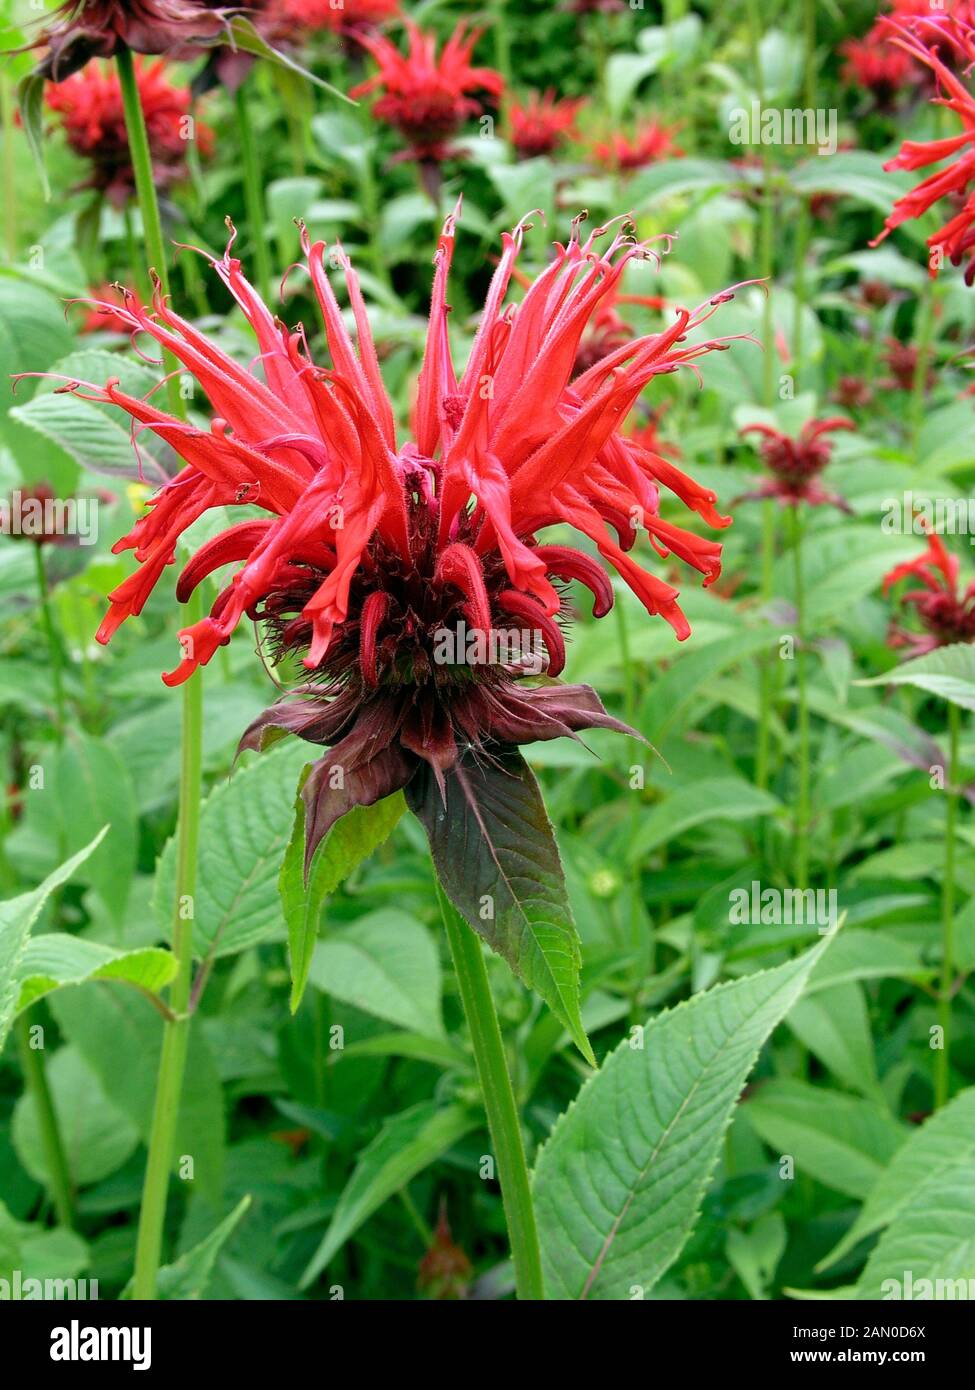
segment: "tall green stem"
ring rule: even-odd
[[[469,1030],[496,1160],[514,1267],[517,1299],[539,1301],[545,1299],[540,1252],[520,1122],[480,941],[453,908],[437,882],[437,894]]]
[[[143,228],[143,236],[150,266],[156,271],[163,295],[169,295],[168,263],[154,181],[151,152],[131,51],[122,45],[116,51],[116,61],[122,96],[124,114]],[[177,362],[168,352],[165,357],[169,378],[167,382],[167,397],[171,412],[181,418],[185,418],[184,404],[181,396]]]
[[[794,315],[792,357],[792,372],[797,381],[801,373],[804,348],[803,335],[803,318],[807,296],[807,280],[806,267],[811,227],[810,201],[808,196],[800,196],[796,235],[794,285]],[[805,76],[804,83],[806,109],[813,110],[816,104],[816,27],[815,0],[802,0],[802,20]]]
[[[762,144],[760,148],[763,174],[759,230],[759,273],[765,284],[765,296],[762,319],[763,371],[763,402],[766,407],[772,406],[775,393],[775,344],[771,280],[773,271],[774,213],[770,146]],[[774,671],[769,655],[759,655],[759,717],[756,747],[755,780],[760,789],[766,787],[769,779],[771,710],[773,695]],[[763,506],[761,542],[762,603],[771,597],[776,528],[774,504],[769,500]],[[755,0],[749,0],[747,9],[749,38],[753,74],[760,110],[764,110],[765,88],[761,57],[758,7]],[[753,142],[758,142],[760,132],[753,132]]]
[[[249,234],[248,242],[253,251],[258,291],[266,303],[270,303],[272,280],[272,273],[265,228],[265,212],[259,156],[246,95],[247,83],[241,83],[234,95],[243,171],[244,192]]]
[[[931,362],[936,308],[936,281],[929,277],[921,294],[916,345],[917,354],[912,383],[910,410],[911,445],[914,462],[919,462],[920,431],[923,426],[925,399]]]
[[[942,968],[938,1002],[938,1021],[942,1031],[941,1048],[936,1055],[935,1078],[935,1110],[940,1108],[948,1101],[950,1089],[950,1054],[952,998],[954,986],[955,848],[958,801],[960,720],[959,705],[948,703],[948,733],[949,747],[948,764],[945,771],[947,804],[946,809],[944,875],[942,885]]]
[[[796,613],[797,739],[797,795],[794,822],[794,870],[797,889],[803,889],[807,886],[809,857],[810,785],[809,715],[807,695],[806,632],[802,548],[803,525],[799,504],[791,508],[791,522],[794,570],[794,597]]]
[[[31,1046],[28,1016],[25,1011],[17,1020],[16,1031],[27,1090],[33,1101],[37,1117],[51,1194],[60,1226],[70,1228],[76,1224],[76,1216],[73,1187],[41,1052]]]
[[[163,1037],[138,1232],[133,1296],[138,1299],[153,1298],[161,1253],[166,1206],[188,1042],[192,963],[193,897],[195,893],[202,771],[202,685],[198,674],[193,675],[184,688],[176,873],[176,898],[173,923],[172,948],[177,961],[177,973],[170,988],[169,1006],[175,1017],[164,1024]],[[187,624],[199,621],[202,612],[200,598],[194,595],[187,606]]]
[[[136,1249],[134,1297],[148,1300],[154,1296],[160,1260],[170,1173],[187,1051],[192,963],[192,904],[196,881],[202,758],[202,688],[198,674],[184,684],[177,846],[176,890],[172,948],[177,961],[177,973],[171,986],[169,1002],[174,1019],[165,1022]],[[121,47],[116,54],[126,123],[147,251],[165,295],[169,292],[168,266],[153,178],[151,156],[131,51]],[[186,415],[177,375],[170,375],[167,386],[170,409],[181,419]],[[187,604],[187,626],[199,620],[202,612],[198,593]]]
[[[35,547],[35,560],[37,584],[43,624],[49,657],[53,698],[55,707],[56,733],[59,740],[63,734],[65,723],[65,705],[62,668],[62,654],[51,611],[49,593],[42,546],[38,543]]]

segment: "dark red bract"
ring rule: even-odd
[[[929,530],[927,549],[914,559],[898,565],[885,576],[882,590],[886,595],[898,581],[909,576],[919,580],[923,587],[901,594],[900,605],[912,607],[923,628],[921,632],[912,631],[893,621],[888,632],[888,644],[896,648],[908,648],[911,656],[922,655],[941,646],[975,641],[975,579],[962,592],[958,586],[959,559],[948,552],[939,536]]]

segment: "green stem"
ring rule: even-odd
[[[130,50],[120,45],[116,51],[116,61],[121,90],[126,127],[143,227],[143,237],[150,267],[156,272],[163,296],[169,295],[168,263],[154,181],[150,146],[136,78],[133,57]],[[168,373],[167,396],[171,411],[180,418],[185,418],[185,407],[181,396],[177,361],[167,352],[165,358]]]
[[[37,583],[43,623],[50,661],[52,689],[55,707],[56,729],[58,740],[62,737],[65,725],[65,706],[62,670],[62,654],[55,628],[50,606],[49,590],[41,544],[35,544],[35,560]]]
[[[437,893],[470,1034],[497,1166],[513,1261],[517,1299],[524,1301],[544,1299],[540,1252],[519,1117],[480,941],[454,909],[437,881]]]
[[[512,78],[510,43],[505,12],[505,0],[492,0],[490,5],[495,53],[495,64],[505,81],[505,88],[510,91]]]
[[[5,240],[8,262],[12,263],[16,261],[18,247],[15,160],[13,139],[16,124],[12,84],[9,74],[5,70],[0,76],[0,119],[3,131],[3,173],[5,184],[4,215]]]
[[[928,375],[931,363],[936,301],[936,281],[929,276],[921,297],[917,339],[917,355],[912,384],[910,410],[911,447],[914,461],[918,462],[920,434],[924,419],[924,409]]]
[[[808,196],[801,196],[799,202],[799,215],[797,220],[794,289],[795,298],[792,354],[792,370],[797,384],[801,372],[804,347],[803,338],[803,318],[807,297],[807,283],[806,266],[811,228],[810,200]],[[803,37],[805,66],[805,101],[807,109],[814,109],[816,102],[816,25],[815,0],[802,0]]]
[[[73,1187],[41,1052],[31,1046],[27,1011],[17,1019],[16,1031],[27,1090],[31,1096],[36,1110],[50,1191],[60,1225],[72,1229],[76,1223],[76,1216]]]
[[[799,506],[791,507],[791,520],[794,572],[794,597],[796,613],[797,741],[798,782],[794,826],[794,857],[796,888],[803,889],[807,886],[809,855],[810,785],[809,714],[807,696],[807,677],[804,588],[802,561],[802,542],[803,526]]]
[[[266,221],[259,156],[246,95],[247,83],[241,83],[235,94],[235,104],[242,161],[245,204],[249,228],[248,244],[252,247],[256,271],[257,288],[266,305],[271,302],[272,272],[265,229]]]
[[[940,1108],[948,1101],[950,1090],[950,1063],[951,1009],[954,986],[955,846],[958,800],[960,720],[959,705],[948,703],[948,729],[949,749],[946,783],[947,804],[946,809],[944,874],[942,885],[942,968],[938,1002],[938,1021],[942,1031],[942,1046],[936,1057],[935,1080],[935,1110]]]
[[[169,1006],[175,1016],[164,1028],[137,1241],[133,1297],[137,1299],[153,1299],[161,1254],[164,1223],[189,1034],[192,963],[192,905],[196,882],[202,767],[202,686],[198,672],[184,686],[182,741],[177,840],[176,886],[172,947],[178,970],[170,989]],[[187,606],[187,626],[199,620],[202,611],[199,596],[194,595]]]

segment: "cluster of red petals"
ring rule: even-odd
[[[584,99],[558,99],[551,88],[542,93],[532,92],[524,103],[510,102],[507,112],[511,143],[520,158],[524,159],[553,154],[569,139],[579,139],[575,123],[579,110],[584,104]]]
[[[538,532],[561,523],[583,535],[653,614],[663,615],[681,639],[690,634],[675,588],[630,554],[642,529],[659,557],[682,559],[711,584],[720,574],[720,545],[666,520],[659,509],[663,487],[714,528],[726,526],[713,493],[620,429],[649,382],[729,343],[695,334],[732,292],[724,292],[692,312],[680,308],[665,328],[624,343],[580,376],[572,376],[585,327],[632,260],[650,253],[628,230],[598,229],[583,243],[577,227],[515,305],[505,304],[525,228],[506,234],[466,367],[457,371],[448,339],[448,282],[455,241],[455,213],[445,223],[436,254],[429,327],[409,441],[398,438],[357,276],[339,246],[329,253],[343,277],[356,330],[352,340],[326,270],[325,245],[302,237],[307,267],[323,318],[331,365],[322,369],[309,360],[304,333],[276,320],[243,275],[230,247],[212,266],[241,308],[257,338],[260,373],[234,360],[156,294],[151,313],[129,298],[118,311],[132,333],[146,333],[197,379],[215,414],[208,429],[181,421],[109,381],[104,387],[73,381],[61,388],[116,406],[165,440],[185,462],[114,551],[133,550],[140,567],[115,590],[97,638],[105,643],[127,617],[139,613],[175,555],[178,539],[205,511],[250,502],[259,512],[208,541],[192,557],[176,585],[183,602],[205,577],[231,562],[239,566],[204,619],[181,632],[184,660],[165,680],[174,686],[210,660],[245,615],[261,622],[277,650],[302,656],[314,697],[272,706],[247,735],[251,747],[276,726],[328,747],[345,772],[345,791],[322,801],[327,765],[307,791],[311,848],[337,814],[403,786],[423,759],[440,778],[468,747],[549,738],[591,726],[616,727],[587,686],[522,689],[523,663],[436,666],[431,634],[460,621],[481,634],[531,631],[547,654],[547,675],[557,676],[565,663],[563,583],[576,579],[592,591],[596,616],[609,612],[614,594],[606,571],[593,556],[564,544],[539,543]]]
[[[663,159],[682,156],[683,150],[673,141],[678,127],[653,120],[649,120],[641,124],[632,136],[619,132],[613,132],[606,141],[593,143],[591,153],[595,162],[617,172],[626,172],[639,169]]]
[[[886,575],[883,581],[883,591],[886,595],[895,583],[908,576],[919,580],[923,587],[903,593],[899,603],[913,607],[923,629],[920,633],[908,630],[893,622],[888,633],[888,642],[894,648],[908,647],[912,656],[921,655],[938,647],[954,643],[975,641],[975,579],[961,592],[958,585],[959,562],[957,557],[949,553],[938,535],[929,529],[927,549],[914,559],[898,565]]]
[[[45,45],[48,51],[40,70],[42,75],[60,81],[83,66],[93,57],[111,57],[121,45],[141,54],[165,54],[179,48],[194,47],[219,41],[227,34],[231,17],[241,6],[223,7],[200,0],[66,0],[54,14],[54,23],[39,36],[34,46]]]
[[[741,429],[740,434],[758,433],[763,436],[759,451],[770,474],[756,491],[746,495],[753,498],[774,498],[784,505],[796,506],[802,503],[813,505],[831,504],[845,511],[849,510],[845,500],[837,494],[824,489],[819,476],[829,463],[832,455],[832,443],[825,436],[837,430],[854,429],[853,423],[841,416],[806,421],[796,439],[768,425],[756,423]]]
[[[840,50],[845,59],[843,77],[846,82],[866,89],[872,93],[880,106],[887,107],[904,87],[918,80],[918,68],[909,55],[886,44],[882,25],[876,24],[863,39],[852,39],[845,42]]]
[[[120,83],[114,64],[93,63],[64,81],[46,86],[47,107],[58,114],[71,149],[92,162],[92,174],[86,186],[97,188],[118,205],[124,204],[134,191],[134,178]],[[146,123],[156,185],[164,188],[184,175],[187,149],[187,121],[190,116],[191,96],[188,88],[174,86],[168,79],[163,59],[147,65],[138,59],[134,68]],[[195,120],[193,137],[203,155],[212,147],[212,132]]]
[[[377,27],[400,15],[400,0],[271,0],[268,10],[268,18],[271,25],[289,33],[322,31],[343,32],[355,31]]]
[[[893,337],[888,337],[885,342],[885,348],[882,357],[891,374],[889,378],[883,379],[879,384],[885,389],[913,390],[919,355],[919,350],[915,345],[903,343]],[[926,372],[925,387],[930,388],[936,378],[933,368],[929,366]]]
[[[483,112],[483,102],[470,94],[478,91],[499,98],[505,86],[502,76],[490,68],[471,66],[471,57],[481,30],[469,31],[462,20],[437,54],[435,35],[422,32],[411,20],[405,20],[409,51],[404,55],[386,36],[361,34],[356,36],[377,62],[379,71],[348,93],[354,98],[381,91],[372,114],[396,129],[405,139],[414,158],[438,163],[450,154],[449,142],[466,120]]]
[[[975,182],[975,99],[965,84],[943,59],[944,52],[955,53],[968,69],[975,60],[975,30],[949,15],[941,18],[884,23],[893,43],[932,71],[940,94],[932,100],[957,114],[963,127],[957,135],[925,142],[905,141],[896,157],[883,166],[888,170],[917,170],[949,160],[954,161],[928,175],[913,190],[897,200],[880,234],[870,245],[876,246],[905,221],[922,216],[941,199],[953,196],[961,198],[961,206],[943,227],[928,238],[930,272],[934,277],[945,257],[957,266],[967,259],[965,279],[969,285],[975,280],[975,191],[968,191]]]

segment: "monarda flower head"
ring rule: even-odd
[[[502,76],[492,69],[472,66],[470,61],[480,30],[468,31],[464,22],[459,23],[438,54],[435,35],[422,32],[412,21],[407,20],[408,50],[406,56],[385,36],[362,34],[357,38],[379,64],[379,72],[349,91],[353,99],[379,90],[382,94],[372,108],[376,118],[394,127],[409,145],[408,156],[426,163],[439,163],[451,154],[450,141],[466,120],[483,112],[483,103],[471,93],[487,93],[497,99],[505,88]]]
[[[111,58],[120,46],[141,54],[154,55],[170,53],[176,49],[220,42],[228,36],[232,16],[245,7],[211,5],[202,0],[66,0],[53,14],[53,23],[40,34],[32,46],[45,46],[48,51],[39,68],[40,75],[59,82],[83,66],[93,57]]]
[[[910,577],[919,581],[923,587],[902,593],[899,601],[902,606],[913,608],[922,628],[921,632],[912,631],[895,622],[891,623],[888,633],[888,644],[895,648],[908,648],[910,656],[920,656],[939,647],[961,642],[975,642],[975,579],[962,591],[959,585],[959,558],[949,553],[938,535],[929,529],[927,549],[912,560],[904,562],[890,571],[882,581],[885,596],[902,578]]]
[[[606,140],[594,143],[591,152],[595,162],[616,172],[631,172],[662,160],[681,156],[684,152],[674,141],[677,125],[667,125],[652,119],[642,123],[631,136],[616,130]]]
[[[135,183],[120,82],[114,64],[94,63],[62,82],[47,84],[46,105],[59,116],[70,148],[91,162],[91,174],[84,186],[102,191],[116,206],[122,206],[134,194]],[[190,116],[191,98],[189,89],[175,86],[168,80],[163,59],[147,65],[137,60],[134,70],[147,129],[156,187],[165,188],[185,175],[188,140],[191,132],[202,154],[210,151],[212,132]]]
[[[757,423],[742,428],[741,434],[757,433],[763,436],[759,451],[769,473],[756,491],[745,495],[749,498],[762,499],[772,498],[784,505],[797,506],[802,503],[813,505],[831,504],[844,511],[850,510],[841,496],[824,488],[819,477],[831,460],[832,442],[825,437],[835,431],[855,428],[851,421],[842,417],[831,417],[824,419],[807,421],[796,438],[765,424]]]
[[[585,99],[558,99],[550,88],[543,93],[532,92],[523,103],[511,102],[506,110],[511,143],[519,158],[526,159],[555,154],[568,139],[579,139],[574,122]]]

